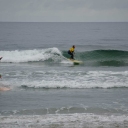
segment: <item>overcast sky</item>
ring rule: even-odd
[[[128,0],[0,0],[0,21],[4,21],[33,22],[128,22]]]

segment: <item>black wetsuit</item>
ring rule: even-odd
[[[72,56],[69,58],[74,59],[74,53],[72,51],[71,53],[69,49],[68,54]]]

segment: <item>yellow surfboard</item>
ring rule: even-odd
[[[84,63],[81,61],[71,59],[67,59],[72,62],[73,62],[74,65],[78,65]]]

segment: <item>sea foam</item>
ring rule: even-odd
[[[86,128],[84,127],[91,128],[100,128],[98,127],[107,128],[121,128],[128,127],[128,116],[124,115],[119,116],[111,115],[103,115],[85,114],[79,114],[75,113],[77,114],[56,114],[50,115],[50,114],[39,116],[41,115],[25,116],[9,116],[3,117],[5,116],[0,116],[0,126],[3,128],[9,127],[22,128],[26,128],[31,127],[31,128],[35,127],[42,128],[42,127],[47,128],[54,128],[52,127],[61,128],[68,128],[66,127],[75,128]]]
[[[85,88],[125,88],[123,87],[128,88],[128,71],[122,71],[118,72],[110,71],[86,71],[62,70],[64,71],[54,70],[45,71],[41,70],[43,71],[25,72],[14,72],[10,74],[13,79],[11,79],[11,78],[6,81],[7,80],[2,80],[2,83],[7,85],[9,84],[11,88],[12,87],[34,88],[36,89],[41,88],[46,88],[50,89],[55,88],[78,88],[76,89]],[[4,74],[7,75],[8,78],[8,74]],[[8,84],[7,83],[8,80]]]
[[[4,58],[0,61],[2,62],[6,62],[6,63],[10,62],[14,63],[27,62],[43,61],[50,59],[53,59],[51,60],[55,61],[60,59],[60,56],[62,56],[61,51],[58,50],[60,49],[53,47],[55,48],[40,49],[26,50],[22,50],[6,51],[0,51],[0,55]]]

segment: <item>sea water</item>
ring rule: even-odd
[[[128,52],[128,23],[20,23],[0,22],[0,54],[3,58],[0,62],[0,73],[2,77],[0,81],[0,87],[6,87],[10,89],[9,91],[0,91],[0,127],[3,128],[48,128],[97,128],[124,128],[128,127]],[[83,64],[75,65],[66,59],[70,57],[67,53],[68,49],[73,45],[76,45],[75,54],[75,59],[83,61]]]

